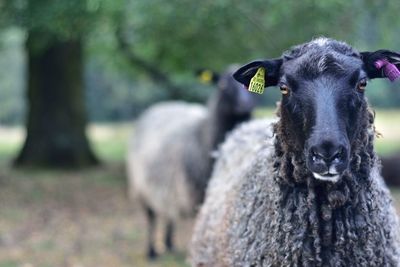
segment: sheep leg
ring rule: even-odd
[[[173,239],[174,229],[174,225],[172,221],[170,221],[172,220],[168,221],[166,226],[165,243],[166,250],[170,252],[174,250]]]
[[[148,226],[148,243],[147,258],[151,260],[155,259],[158,256],[154,246],[155,240],[156,216],[155,212],[149,207],[147,206],[145,207]]]

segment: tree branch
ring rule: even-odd
[[[161,84],[168,89],[170,98],[176,99],[180,97],[182,89],[178,86],[164,73],[158,68],[154,65],[148,62],[141,58],[132,51],[131,46],[125,39],[123,35],[121,27],[118,27],[116,33],[116,38],[120,52],[122,52],[130,64],[141,69],[148,74],[151,79],[157,83]]]

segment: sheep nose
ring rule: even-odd
[[[342,161],[346,160],[347,156],[347,150],[344,145],[335,145],[334,143],[330,142],[325,142],[310,148],[310,154],[313,162],[316,163],[323,163],[328,166],[332,164],[339,163]]]

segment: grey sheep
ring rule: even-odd
[[[155,258],[157,254],[154,245],[154,233],[157,216],[166,221],[165,245],[167,250],[173,250],[173,234],[175,221],[181,217],[194,215],[199,205],[203,200],[205,191],[211,172],[214,160],[211,154],[224,139],[226,133],[234,128],[238,123],[248,120],[255,105],[253,96],[239,83],[232,78],[233,69],[237,68],[230,67],[221,77],[214,76],[213,81],[217,82],[218,90],[210,97],[207,107],[200,105],[176,101],[156,104],[147,110],[138,120],[135,127],[135,132],[130,144],[127,161],[129,189],[129,195],[134,199],[139,200],[145,210],[148,222],[148,243],[147,254],[149,258]]]
[[[345,43],[325,38],[320,38],[292,48],[280,58],[253,62],[240,68],[234,75],[237,80],[252,89],[253,78],[261,67],[265,70],[264,80],[257,81],[265,87],[278,85],[282,93],[281,103],[278,109],[279,120],[272,124],[262,120],[250,122],[233,131],[221,147],[206,194],[206,199],[198,215],[191,244],[191,266],[211,267],[306,266],[399,266],[400,246],[398,219],[389,193],[380,175],[380,164],[373,147],[374,133],[374,116],[370,110],[364,93],[368,79],[388,77],[393,78],[387,69],[381,70],[378,62],[385,59],[386,65],[398,68],[400,55],[387,50],[360,53]]]

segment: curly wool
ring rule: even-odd
[[[192,266],[346,266],[398,266],[400,253],[399,226],[389,193],[381,178],[379,162],[373,150],[374,127],[372,114],[366,104],[363,109],[360,127],[356,129],[357,137],[352,145],[351,166],[338,183],[325,183],[315,180],[306,168],[301,145],[289,143],[294,141],[290,127],[286,127],[283,118],[273,126],[261,121],[246,124],[234,132],[222,147],[220,157],[217,161],[205,202],[197,219],[191,247]],[[222,192],[218,185],[230,184]],[[275,134],[275,139],[267,137],[272,130]],[[239,153],[242,149],[247,153]]]
[[[194,264],[193,266],[225,266],[220,263],[226,261],[225,256],[229,257],[225,250],[227,246],[225,233],[232,222],[229,221],[228,212],[233,212],[232,202],[236,197],[244,180],[243,177],[247,171],[252,171],[254,162],[261,161],[265,162],[269,158],[264,155],[257,155],[255,151],[260,151],[264,154],[268,155],[271,151],[272,144],[272,133],[271,129],[267,128],[270,122],[266,120],[254,120],[240,126],[229,135],[226,142],[221,147],[219,153],[220,153],[213,172],[213,177],[219,178],[212,178],[207,189],[207,194],[206,199],[198,215],[192,240],[191,252]],[[272,169],[272,161],[270,165]]]

